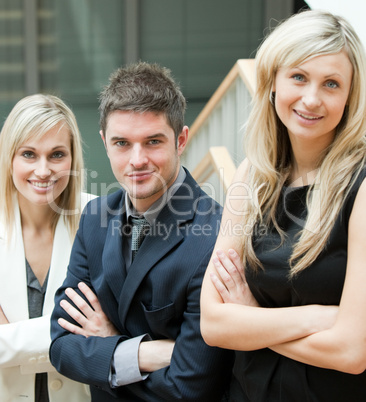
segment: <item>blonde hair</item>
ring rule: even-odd
[[[322,156],[319,162],[316,180],[317,191],[309,191],[307,200],[308,216],[290,259],[291,270],[290,276],[294,275],[309,266],[318,256],[326,244],[336,218],[340,211],[352,183],[365,163],[366,99],[366,62],[363,46],[350,24],[343,18],[324,11],[310,10],[294,15],[277,27],[262,44],[256,56],[256,69],[257,89],[253,99],[252,110],[247,123],[245,142],[245,153],[252,165],[249,178],[251,187],[257,189],[255,199],[248,206],[250,213],[244,217],[244,223],[256,222],[258,224],[273,225],[284,240],[284,234],[278,226],[275,217],[281,191],[291,172],[291,147],[286,128],[279,119],[274,108],[272,90],[277,71],[282,67],[293,67],[321,55],[335,54],[345,50],[353,67],[353,77],[347,104],[341,121],[337,127],[334,141]],[[261,266],[252,248],[252,233],[244,239],[243,254],[244,261],[255,269]]]
[[[12,177],[12,164],[14,156],[21,145],[30,139],[42,138],[45,134],[58,125],[66,126],[70,135],[72,159],[71,173],[67,187],[62,193],[58,202],[54,225],[55,227],[60,215],[64,216],[71,238],[75,236],[80,216],[80,197],[83,181],[83,161],[81,137],[75,117],[70,108],[59,98],[51,95],[35,94],[21,99],[14,107],[6,119],[0,134],[0,220],[8,230],[8,239],[11,235],[11,231],[14,223],[15,214],[13,203],[16,192]]]

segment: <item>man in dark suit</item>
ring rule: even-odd
[[[74,380],[90,384],[93,401],[186,401],[205,402],[220,401],[231,376],[232,352],[206,346],[201,336],[199,302],[202,279],[214,246],[221,215],[221,207],[203,192],[188,172],[179,163],[188,138],[188,129],[184,124],[185,99],[167,69],[144,62],[116,70],[111,76],[109,85],[102,91],[100,109],[101,134],[115,177],[124,189],[90,202],[83,213],[73,247],[66,280],[55,296],[56,304],[51,323],[52,344],[50,350],[51,361],[58,371]]]

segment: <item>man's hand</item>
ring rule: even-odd
[[[2,309],[0,305],[0,325],[6,324],[10,323],[9,322]]]
[[[138,362],[140,371],[146,373],[155,371],[170,365],[172,355],[175,343],[173,340],[157,340],[151,341],[141,342],[139,349],[138,356]]]
[[[60,317],[58,321],[59,325],[69,332],[87,337],[92,336],[106,337],[120,334],[113,324],[104,313],[97,297],[85,283],[81,282],[78,285],[79,290],[82,292],[92,307],[80,296],[72,289],[68,287],[65,291],[66,294],[75,305],[77,308],[73,306],[66,300],[61,300],[60,305],[70,317],[74,319],[80,326],[73,324]]]

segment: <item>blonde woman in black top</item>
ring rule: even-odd
[[[231,401],[277,402],[286,401],[364,401],[366,393],[366,185],[365,181],[366,83],[366,61],[363,47],[352,27],[344,19],[323,11],[304,11],[279,25],[262,44],[256,56],[257,89],[246,131],[246,159],[239,167],[227,198],[220,234],[204,280],[201,299],[201,328],[204,339],[210,345],[237,350],[231,392]]]

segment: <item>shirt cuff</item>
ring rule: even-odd
[[[138,363],[138,352],[141,341],[150,341],[151,337],[147,334],[129,339],[118,344],[116,348],[113,356],[109,378],[110,387],[115,388],[137,382],[144,380],[148,377],[147,373],[141,374]]]

